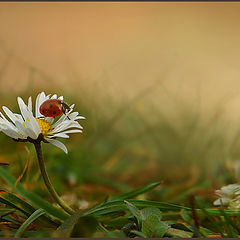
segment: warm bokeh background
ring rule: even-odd
[[[33,85],[46,90],[50,84],[40,77],[29,79],[34,70],[27,67],[36,68],[52,77],[53,83],[81,95],[83,85],[100,84],[104,85],[103,90],[111,90],[112,94],[117,97],[123,93],[131,97],[160,78],[165,86],[170,88],[174,95],[185,96],[196,102],[196,95],[201,95],[201,103],[204,109],[228,95],[233,95],[232,103],[238,98],[239,76],[239,47],[240,33],[239,26],[240,18],[239,13],[240,3],[166,3],[162,2],[150,3],[143,2],[135,3],[80,3],[1,3],[0,10],[1,70],[1,87],[6,91],[13,90],[20,93]],[[157,89],[152,94],[152,100],[159,101],[158,96],[162,94],[161,90]],[[238,105],[234,105],[234,113],[238,112]]]
[[[76,109],[88,119],[84,122],[84,135],[75,136],[66,142],[70,152],[67,157],[58,149],[45,146],[46,158],[53,160],[48,162],[48,170],[54,172],[55,182],[61,192],[61,180],[68,181],[77,188],[79,183],[95,184],[93,193],[105,194],[100,184],[111,186],[119,190],[157,180],[162,180],[177,187],[168,193],[167,197],[159,192],[158,201],[162,196],[173,202],[178,200],[173,197],[185,187],[203,183],[201,179],[211,179],[208,184],[231,181],[224,168],[224,162],[230,159],[237,160],[240,156],[240,143],[238,133],[240,118],[240,63],[239,59],[240,53],[240,3],[157,2],[121,3],[94,2],[58,3],[10,3],[0,3],[0,97],[1,105],[7,105],[17,110],[15,99],[19,95],[27,97],[43,90],[47,93],[65,94],[67,102],[76,102]],[[22,166],[14,165],[11,169],[17,176],[24,165],[25,149],[16,143],[15,148],[22,151]],[[1,143],[10,145],[6,137],[2,136]],[[13,158],[19,162],[17,153],[13,150]],[[5,155],[9,153],[9,147],[2,150]]]

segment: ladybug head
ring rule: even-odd
[[[68,104],[63,101],[61,101],[62,109],[64,114],[68,113],[70,110],[70,108]]]

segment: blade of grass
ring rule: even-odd
[[[46,213],[45,212],[43,209],[39,209],[37,210],[23,223],[17,231],[14,237],[18,238],[21,237],[24,232],[30,224],[42,215]]]
[[[124,203],[125,202],[121,201],[115,200],[117,201],[108,201],[97,206],[91,209],[85,213],[85,216],[92,214],[98,216],[104,215],[106,214],[110,214],[117,211],[125,211],[127,208]],[[192,210],[188,207],[182,206],[174,204],[153,201],[139,200],[129,200],[127,201],[135,205],[136,207],[141,208],[150,207],[154,207],[158,208],[163,211],[180,211],[181,209],[190,210]],[[209,214],[217,216],[222,216],[221,210],[217,209],[205,209],[205,211]],[[240,216],[240,211],[225,210],[225,213],[229,215],[230,216]],[[202,212],[202,209],[197,208],[196,211],[198,212]]]
[[[18,206],[17,206],[14,204],[0,197],[0,202],[10,207],[20,211],[25,215],[28,216],[28,212],[27,212],[23,209]]]
[[[14,192],[17,186],[21,180],[25,173],[29,165],[30,156],[30,152],[28,148],[25,146],[25,148],[27,152],[27,160],[24,168],[22,172],[16,181],[13,187],[11,192]]]
[[[21,221],[10,216],[4,216],[6,217],[2,217],[2,222],[7,222],[13,224],[15,226],[16,224],[17,227],[21,225],[22,222]]]
[[[69,216],[59,209],[56,208],[36,194],[32,192],[27,190],[19,183],[17,187],[16,188],[16,192],[18,193],[31,203],[34,207],[43,209],[49,214],[61,220],[64,220],[68,218],[68,217]],[[0,178],[1,178],[12,188],[14,185],[16,181],[16,179],[6,170],[2,168],[0,168]]]
[[[172,211],[178,211],[182,209],[190,210],[191,209],[186,207],[175,205],[176,204],[171,204],[160,202],[151,201],[141,200],[128,200],[128,202],[129,202],[137,207],[141,208],[150,207],[155,207],[161,209],[159,210]],[[124,211],[127,209],[127,208],[123,201],[119,201],[115,200],[117,201],[109,201],[100,205],[101,206],[97,206],[91,210],[86,213],[86,215],[93,214],[99,215],[108,214],[109,214],[116,211],[113,210]]]
[[[129,191],[119,196],[112,198],[113,202],[115,200],[124,200],[132,198],[149,191],[155,188],[161,184],[159,183],[152,183],[150,184],[145,186],[137,189],[135,190]]]
[[[200,207],[200,209],[206,216],[210,221],[218,232],[223,236],[224,236],[224,234],[221,228],[209,213],[206,209]]]
[[[227,223],[227,225],[229,225],[233,227],[233,230],[234,228],[237,232],[238,234],[240,231],[240,229],[234,221],[225,213],[224,209],[221,208],[220,210],[225,219],[225,220]],[[227,236],[230,237],[238,237],[234,235],[236,235],[233,231],[233,234],[230,228],[231,235],[233,236]]]
[[[28,203],[22,199],[11,193],[5,191],[0,194],[0,201],[4,202],[8,205],[13,207],[19,210],[24,213],[27,217],[37,210]],[[59,225],[59,222],[56,222],[52,220],[49,216],[42,216],[40,219],[45,222],[52,225],[57,226]]]
[[[1,218],[8,215],[9,214],[10,214],[16,211],[15,209],[0,209],[0,218]]]

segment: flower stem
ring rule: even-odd
[[[45,164],[43,158],[41,144],[41,142],[36,141],[34,144],[36,151],[39,165],[42,176],[44,180],[46,186],[50,194],[58,204],[60,206],[68,213],[71,215],[75,213],[75,211],[70,207],[59,197],[52,184],[47,174]]]

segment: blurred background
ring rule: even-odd
[[[16,97],[21,95],[26,101],[29,95],[35,97],[41,91],[63,95],[67,103],[76,103],[75,109],[87,119],[81,122],[85,130],[82,135],[74,135],[67,141],[63,141],[69,149],[68,156],[53,146],[44,145],[44,153],[49,174],[54,176],[54,185],[61,194],[78,202],[83,207],[108,195],[115,194],[156,181],[162,181],[161,187],[152,195],[151,199],[178,203],[186,200],[187,196],[193,192],[207,199],[214,199],[213,191],[221,185],[239,180],[237,167],[240,160],[240,110],[240,68],[239,55],[240,29],[239,3],[203,3],[193,2],[189,3],[143,2],[135,3],[121,2],[36,3],[10,3],[0,3],[0,103],[18,112]],[[1,147],[0,158],[1,162],[10,162],[9,171],[17,177],[21,174],[26,163],[27,154],[23,144],[14,142],[1,133],[0,140]],[[31,152],[31,162],[22,182],[26,188],[48,197],[40,176],[32,146],[28,145]]]

